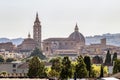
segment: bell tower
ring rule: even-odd
[[[38,13],[36,13],[36,17],[33,27],[33,38],[35,42],[36,40],[37,46],[35,47],[39,47],[37,48],[41,49],[41,23],[40,25],[41,21],[40,23],[38,16]]]

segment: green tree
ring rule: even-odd
[[[87,77],[87,71],[86,66],[84,62],[82,57],[80,56],[78,56],[77,60],[77,64],[75,69],[76,77],[79,78],[83,78]]]
[[[112,65],[114,61],[117,60],[117,53],[116,52],[113,54],[112,63]]]
[[[7,57],[6,62],[8,62],[17,61],[13,58],[8,58]]]
[[[104,70],[102,69],[104,69],[102,64],[101,66],[100,73],[100,77],[104,77]]]
[[[115,60],[113,68],[113,74],[116,73],[120,72],[120,59],[116,59],[118,60]]]
[[[69,58],[70,57],[64,57],[62,61],[62,69],[60,74],[60,78],[63,79],[67,79],[72,77],[72,67],[71,62]]]
[[[35,77],[33,78],[40,77],[41,78],[46,77],[45,68],[45,67],[44,63],[40,61],[39,57],[35,56],[29,61],[29,65],[28,76],[31,77]]]
[[[111,55],[109,50],[108,50],[106,55],[105,64],[106,65],[110,65],[111,63]]]
[[[60,57],[56,57],[58,58],[54,58],[50,60],[50,63],[52,63],[51,70],[49,73],[49,76],[50,74],[52,78],[53,77],[59,78],[62,67],[62,62]],[[52,73],[53,73],[53,74],[52,75]]]
[[[0,55],[0,62],[4,62],[5,61],[3,57],[3,56]]]
[[[97,77],[97,73],[96,75],[97,72],[95,71],[93,66],[92,65],[91,72],[91,77],[93,78]]]
[[[50,70],[49,74],[48,72],[48,77],[57,78],[59,78],[59,73],[58,72],[54,70]]]
[[[46,58],[43,54],[41,50],[37,48],[35,48],[31,54],[30,56],[37,56],[41,59],[45,59]]]
[[[89,56],[85,56],[84,58],[84,62],[86,65],[86,67],[90,78],[91,70],[91,60]]]
[[[2,71],[0,74],[1,75],[3,75],[4,77],[8,74],[7,73],[6,71]]]
[[[96,64],[102,64],[103,62],[103,61],[102,57],[101,57],[97,55],[92,58],[92,62]]]
[[[59,73],[60,73],[62,66],[62,62],[60,57],[56,57],[58,58],[54,58],[49,61],[52,63],[51,69],[57,71]]]

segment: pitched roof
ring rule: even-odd
[[[67,38],[49,38],[47,39],[43,40],[45,41],[75,41],[73,39]]]
[[[24,64],[20,64],[18,67],[18,68],[23,69],[28,68],[28,63],[22,63]]]

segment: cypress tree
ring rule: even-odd
[[[85,56],[84,58],[84,62],[86,65],[86,67],[90,78],[91,70],[91,60],[89,56]]]
[[[62,61],[62,69],[60,74],[60,78],[63,80],[65,80],[72,77],[72,69],[71,62],[69,58],[70,57],[64,57]]]
[[[112,63],[112,65],[114,61],[117,60],[117,53],[116,52],[113,54]]]
[[[78,56],[77,60],[77,64],[75,69],[76,77],[79,78],[83,78],[87,77],[87,71],[86,66],[84,62],[82,57],[80,56]]]
[[[104,74],[103,65],[101,65],[100,73],[100,77],[104,77]]]
[[[108,50],[106,55],[105,64],[106,65],[110,65],[111,63],[111,55],[109,50]]]
[[[113,74],[120,72],[120,59],[119,59],[115,60],[115,62],[113,68]]]

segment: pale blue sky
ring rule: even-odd
[[[36,12],[38,12],[42,27],[42,39],[45,39],[51,37],[68,37],[73,31],[76,23],[76,21],[79,27],[79,31],[85,36],[97,35],[107,33],[120,33],[120,0],[0,0],[0,37],[16,38],[21,37],[25,38],[30,31],[31,35],[33,34],[33,25],[35,18]]]

